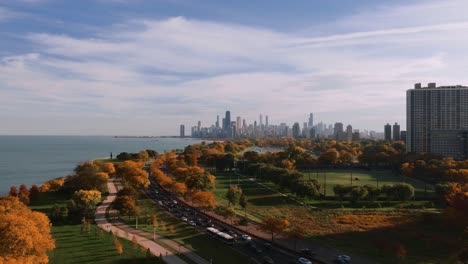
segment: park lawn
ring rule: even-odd
[[[135,248],[131,241],[119,238],[117,238],[123,247],[123,251],[122,255],[118,255],[114,242],[114,235],[103,231],[95,225],[91,225],[90,232],[82,234],[80,225],[64,225],[62,226],[52,226],[52,234],[56,242],[56,248],[48,253],[49,257],[49,263],[53,264],[70,263],[129,263],[161,263],[157,257],[153,256],[147,256],[146,251],[138,245]]]
[[[333,187],[338,184],[345,185],[370,185],[382,187],[384,184],[388,185],[405,182],[411,184],[415,189],[415,195],[417,199],[431,198],[434,197],[435,193],[432,185],[423,182],[415,179],[402,177],[395,174],[388,170],[373,170],[353,169],[349,170],[341,169],[323,169],[319,170],[311,170],[301,171],[304,175],[304,180],[317,179],[321,187],[320,192],[329,196],[334,196]]]
[[[140,209],[140,215],[138,221],[138,228],[153,234],[153,226],[151,223],[151,214],[156,214],[158,225],[156,230],[157,234],[177,242],[207,260],[213,259],[213,263],[233,264],[240,263],[248,263],[248,258],[232,248],[209,236],[199,232],[195,229],[179,219],[174,217],[163,209],[155,205],[152,200],[146,197],[142,197],[138,201],[138,205]],[[123,216],[122,220],[129,225],[135,227],[136,222],[134,217]]]
[[[228,201],[226,197],[226,193],[230,185],[239,185],[247,199],[247,206],[245,212],[238,204],[234,206],[238,215],[245,216],[249,219],[256,222],[260,222],[263,217],[272,213],[276,213],[281,214],[282,209],[298,207],[302,207],[298,202],[286,196],[281,195],[277,191],[266,188],[253,181],[250,180],[244,177],[239,176],[233,173],[222,173],[218,172],[215,174],[216,180],[215,184],[216,188],[212,191],[218,201],[218,205],[226,206],[228,205]]]
[[[113,235],[102,231],[94,224],[90,225],[90,232],[81,233],[81,225],[74,225],[65,222],[52,226],[51,233],[55,241],[56,248],[48,253],[49,259],[49,263],[126,263],[159,263],[157,258],[153,256],[147,259],[145,250],[142,251],[140,247],[134,248],[132,242],[118,238],[123,247],[123,253],[120,257],[117,253],[113,240]],[[60,192],[51,191],[38,194],[39,198],[28,206],[30,209],[43,212],[49,214],[54,204],[65,207],[71,197]]]
[[[320,212],[321,216],[314,218],[320,220],[303,225],[314,230],[308,234],[308,239],[340,249],[342,252],[367,256],[379,263],[387,264],[400,263],[422,264],[427,263],[438,263],[443,264],[456,263],[456,255],[459,247],[458,242],[464,229],[456,226],[447,226],[441,214],[416,211],[402,211],[372,212],[368,211],[352,212],[330,212]],[[398,253],[403,256],[402,260],[397,257]]]

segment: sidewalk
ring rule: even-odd
[[[120,221],[112,221],[112,224],[127,232],[134,234],[137,234],[148,239],[148,240],[152,240],[154,234],[156,241],[159,241],[172,248],[173,250],[183,254],[190,259],[198,264],[210,264],[210,262],[201,257],[190,250],[184,247],[180,244],[176,242],[165,237],[140,230],[127,225]],[[110,210],[109,214],[111,219],[118,219],[118,213],[114,210]],[[113,182],[114,187],[115,189],[115,183]],[[120,188],[120,183],[118,183]]]
[[[112,203],[116,196],[117,191],[112,178],[108,180],[108,186],[109,194],[100,206],[96,209],[95,220],[97,225],[103,230],[112,232],[118,236],[124,238],[128,240],[132,240],[134,236],[139,244],[144,247],[149,249],[151,253],[157,256],[162,255],[165,262],[169,264],[185,264],[187,263],[171,252],[144,236],[145,232],[135,230],[127,226],[121,222],[115,222],[111,223],[107,220],[106,216],[106,212],[110,205]]]

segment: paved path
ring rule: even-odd
[[[164,237],[157,234],[154,234],[137,229],[127,225],[120,221],[112,221],[113,224],[121,229],[133,234],[137,234],[150,240],[153,240],[153,236],[157,240],[172,248],[173,250],[183,254],[189,258],[193,261],[198,264],[210,264],[210,262],[199,256],[189,249],[185,248],[180,244],[174,241]],[[115,211],[111,209],[110,215],[115,218],[118,219],[117,215],[119,214]],[[120,183],[113,183],[115,189],[115,185],[119,185],[121,188]]]
[[[109,179],[108,184],[109,195],[106,198],[101,205],[97,208],[95,218],[96,224],[102,229],[106,231],[110,231],[118,236],[126,239],[131,240],[135,237],[139,244],[144,247],[149,249],[151,253],[157,256],[162,255],[165,262],[169,264],[185,264],[187,263],[180,258],[158,244],[144,236],[145,232],[133,229],[127,226],[121,222],[114,222],[110,223],[106,217],[106,212],[111,203],[113,202],[116,196],[116,188],[114,184],[113,179]]]

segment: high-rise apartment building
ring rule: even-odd
[[[181,138],[185,137],[185,126],[184,125],[180,125],[180,136]]]
[[[416,83],[414,89],[407,90],[407,133],[406,138],[408,151],[417,153],[426,152],[452,157],[456,159],[464,159],[468,158],[468,87],[459,85],[455,86],[444,86],[436,87],[436,83],[429,83],[427,87],[422,87],[420,83]]]
[[[300,126],[298,122],[295,122],[293,125],[292,129],[292,133],[294,138],[299,138],[300,134]]]
[[[352,141],[353,131],[352,126],[350,125],[348,125],[346,129],[346,140],[350,142]]]
[[[333,134],[335,139],[338,140],[344,140],[344,136],[343,123],[339,122],[338,122],[334,124],[334,128],[333,130],[334,134]]]
[[[395,124],[393,126],[393,140],[395,141],[399,141],[400,139],[400,126],[396,121]]]
[[[392,134],[391,136],[392,132],[391,134],[392,129],[390,128],[392,128],[390,124],[388,122],[384,127],[384,136],[385,134],[384,139],[387,141],[391,141],[392,137],[391,138]]]

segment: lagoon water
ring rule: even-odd
[[[72,172],[76,165],[83,161],[106,157],[112,152],[114,156],[122,152],[137,152],[143,149],[153,149],[160,153],[166,150],[181,149],[188,145],[200,143],[200,140],[187,138],[183,139],[177,138],[118,138],[111,136],[0,136],[0,195],[7,194],[11,186],[18,186],[25,183],[29,189],[34,184],[39,185],[50,179],[68,175]]]

